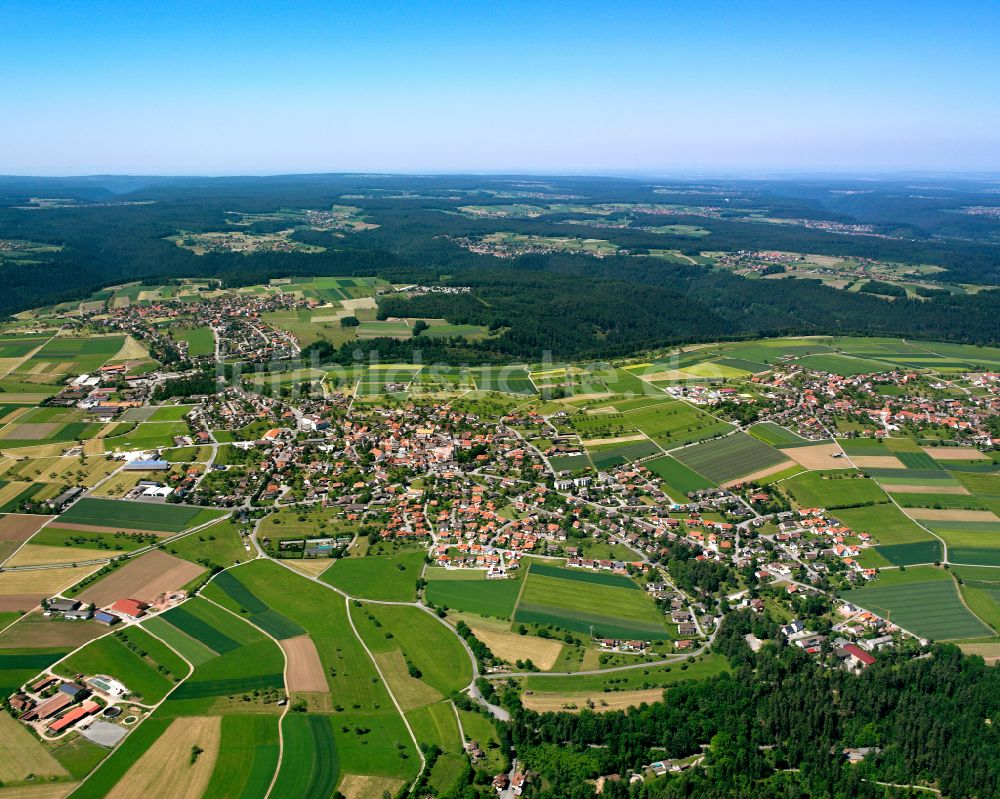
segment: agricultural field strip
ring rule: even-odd
[[[4,568],[4,571],[22,571],[52,569],[69,566],[96,565],[107,562],[113,559],[120,560],[132,558],[152,551],[191,535],[231,516],[231,512],[168,537],[160,539],[154,543],[128,552],[118,551],[110,552],[107,557],[82,561],[78,560],[69,562],[38,565],[12,566]],[[55,517],[51,521],[56,521],[61,517]],[[31,540],[22,542],[21,546]],[[108,528],[109,531],[115,528]],[[17,553],[12,553],[11,557]]]

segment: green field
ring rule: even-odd
[[[743,432],[738,432],[725,437],[676,451],[673,455],[680,461],[695,471],[718,483],[722,483],[757,472],[780,463],[786,459],[783,453]]]
[[[366,616],[355,623],[366,638],[372,641],[369,645],[373,652],[383,652],[399,649],[406,660],[415,664],[422,674],[420,680],[441,693],[445,697],[468,686],[472,679],[471,660],[456,634],[444,623],[428,612],[412,606],[399,606],[370,604],[363,608],[382,626],[378,628]],[[355,608],[352,612],[356,619],[360,612]],[[386,637],[386,632],[393,634],[391,639]]]
[[[184,328],[172,331],[175,339],[187,342],[188,346],[188,356],[192,358],[214,355],[215,349],[215,341],[212,328],[205,326],[204,327]]]
[[[221,724],[221,738],[218,757],[203,799],[251,799],[265,795],[278,765],[278,719],[271,714],[224,715]]]
[[[101,674],[111,676],[125,684],[141,702],[152,704],[159,702],[173,686],[175,682],[187,676],[189,668],[173,651],[141,629],[130,628],[95,640],[83,647],[57,666],[58,672],[69,679],[79,674],[90,676]]]
[[[205,595],[238,612],[250,621],[273,637],[279,639],[291,638],[305,633],[304,629],[287,617],[269,606],[259,598],[240,580],[239,573],[229,569],[217,575],[205,590]]]
[[[87,497],[80,500],[59,517],[59,522],[97,526],[109,528],[144,529],[168,532],[178,532],[201,524],[223,515],[223,511],[195,506],[148,503],[101,499]]]
[[[525,679],[525,687],[537,693],[564,693],[601,690],[615,691],[647,689],[674,684],[688,680],[708,678],[729,670],[729,664],[724,656],[709,654],[698,658],[694,663],[679,663],[605,674],[543,677],[533,676]]]
[[[482,616],[508,619],[512,616],[519,592],[522,584],[521,580],[486,580],[483,576],[483,572],[471,572],[472,579],[438,579],[428,574],[428,583],[425,591],[427,602],[436,606],[474,613]]]
[[[281,764],[273,790],[273,795],[293,797],[304,799],[328,799],[332,794],[339,778],[339,766],[337,749],[334,738],[331,718],[324,715],[290,713],[281,721],[284,746]]]
[[[714,487],[715,484],[669,455],[645,462],[645,466],[664,481],[664,487],[669,495],[679,502],[685,502],[688,492]]]
[[[783,484],[801,508],[824,508],[831,511],[840,508],[848,508],[869,503],[877,504],[888,503],[889,498],[875,480],[865,478],[855,469],[830,471],[811,471],[790,478]]]
[[[922,637],[937,640],[947,640],[980,637],[991,635],[992,631],[962,605],[955,583],[949,579],[929,579],[921,581],[908,581],[901,584],[881,584],[881,577],[868,585],[844,594],[844,598],[889,619],[905,629]]]
[[[544,625],[554,625],[571,631],[589,634],[593,628],[595,637],[612,637],[649,640],[664,640],[668,638],[662,614],[633,581],[611,574],[587,572],[533,564],[525,578],[527,582],[514,613],[514,621]]]
[[[752,426],[748,430],[749,434],[767,444],[778,448],[805,446],[821,443],[825,443],[829,440],[817,441],[812,441],[801,437],[791,431],[772,422],[762,422]]]
[[[399,601],[413,601],[416,596],[416,581],[419,577],[425,554],[423,550],[406,552],[396,555],[372,555],[340,559],[320,576],[322,580],[352,596],[368,599]]]

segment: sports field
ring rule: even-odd
[[[591,629],[596,637],[613,637],[648,640],[664,640],[668,638],[663,616],[636,584],[627,578],[601,572],[593,573],[532,563],[514,614],[514,621],[542,625],[551,625],[590,635]]]
[[[682,449],[672,453],[676,459],[707,478],[717,483],[722,483],[756,473],[767,468],[776,466],[787,460],[784,454],[761,441],[743,432],[738,432],[728,436]]]

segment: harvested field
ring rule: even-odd
[[[543,639],[538,637],[498,631],[481,626],[469,625],[477,638],[487,645],[494,654],[512,663],[518,660],[530,660],[543,672],[551,669],[563,648],[563,644],[551,639]]]
[[[593,447],[618,444],[623,443],[647,440],[647,436],[639,433],[634,435],[627,435],[615,438],[605,438],[589,439],[581,441],[584,447]]]
[[[593,704],[592,710],[597,713],[623,709],[641,704],[661,701],[663,697],[664,687],[651,689],[615,692],[596,691],[575,693],[555,693],[551,694],[539,693],[526,694],[522,696],[522,703],[526,708],[540,712],[559,712],[565,710],[576,712]]]
[[[920,520],[941,521],[986,522],[1000,522],[998,517],[990,511],[984,510],[973,510],[938,508],[906,508],[905,513],[914,519]]]
[[[361,775],[345,774],[339,786],[339,793],[343,794],[347,799],[380,799],[387,794],[391,796],[396,796],[399,790],[404,784],[403,780],[381,777]]]
[[[62,425],[58,422],[49,422],[45,423],[33,423],[17,424],[10,427],[0,438],[9,438],[21,441],[40,441],[46,439],[58,430]]]
[[[63,621],[44,617],[39,609],[26,615],[0,633],[0,652],[4,649],[60,649],[70,651],[107,632],[107,628],[94,621]]]
[[[27,610],[34,608],[42,597],[55,595],[92,573],[98,566],[75,568],[71,567],[47,569],[8,571],[0,573],[0,611]]]
[[[964,486],[939,485],[890,484],[886,486],[891,493],[943,494],[966,495],[970,493]]]
[[[285,654],[287,660],[286,671],[286,687],[288,691],[317,692],[327,692],[329,688],[323,667],[312,639],[307,634],[284,639],[278,642]]]
[[[18,722],[8,712],[0,713],[0,784],[28,779],[29,775],[33,774],[37,777],[69,777],[68,773],[52,756],[42,743],[38,741],[25,725]]]
[[[755,481],[785,470],[796,465],[794,461],[790,460],[786,460],[779,463],[728,482],[722,485],[726,487],[750,481]]]
[[[939,461],[954,460],[972,460],[985,459],[984,454],[974,447],[946,446],[939,447],[922,447],[923,452],[929,455],[934,459]]]
[[[978,655],[984,658],[988,665],[993,665],[1000,661],[1000,643],[977,643],[959,644],[959,648],[967,655]]]
[[[78,547],[36,545],[30,543],[22,546],[4,565],[8,567],[15,566],[26,566],[56,564],[65,564],[90,561],[102,558],[108,558],[117,553],[103,552],[101,550]]]
[[[332,560],[328,558],[309,558],[307,559],[284,559],[282,563],[310,577],[317,577],[329,568],[332,564]]]
[[[59,529],[70,530],[75,530],[83,532],[108,533],[110,531],[116,532],[133,533],[144,535],[154,535],[160,537],[169,537],[177,534],[160,530],[149,530],[125,527],[106,527],[102,526],[60,522],[58,525]]]
[[[130,799],[141,796],[154,796],[158,799],[199,799],[205,792],[217,758],[221,733],[221,716],[177,718],[145,753],[131,767],[107,795],[107,799]],[[192,748],[196,745],[203,750],[193,765],[189,764]]]
[[[860,468],[880,468],[901,469],[905,468],[904,464],[894,456],[880,455],[853,455],[850,459],[854,464]]]
[[[58,782],[38,785],[0,788],[0,799],[63,799],[73,792],[79,784],[78,782]]]
[[[0,518],[0,540],[25,541],[33,535],[47,522],[54,518],[53,516],[44,516],[20,514],[9,514]]]
[[[790,447],[780,450],[782,453],[807,469],[818,470],[835,468],[838,459],[833,456],[842,452],[840,445],[833,443],[796,447]]]
[[[159,550],[154,550],[138,557],[84,590],[78,597],[81,601],[93,603],[101,608],[122,598],[134,598],[141,601],[150,602],[162,593],[178,589],[194,579],[204,571],[204,567],[180,559]]]

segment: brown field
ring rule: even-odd
[[[37,532],[47,522],[54,518],[53,516],[28,515],[24,514],[9,514],[0,518],[0,540],[25,541]]]
[[[962,495],[968,495],[970,492],[963,486],[938,486],[916,485],[886,485],[885,488],[891,493],[915,493],[917,494],[924,493]]]
[[[387,794],[395,797],[404,783],[402,780],[392,778],[372,776],[344,774],[338,789],[347,799],[380,799]]]
[[[278,641],[287,658],[286,675],[286,687],[288,691],[321,692],[329,690],[324,670],[313,641],[308,635],[302,635]]]
[[[97,569],[97,565],[85,567],[68,567],[47,569],[8,571],[0,572],[0,610],[29,610],[34,608],[42,597],[55,595],[79,581]]]
[[[60,457],[64,451],[76,446],[75,442],[66,442],[64,443],[54,443],[33,445],[22,447],[4,447],[4,451],[9,453],[17,457],[42,458]],[[0,441],[0,446],[4,445],[1,439]]]
[[[201,566],[180,559],[159,550],[153,550],[134,559],[84,590],[78,597],[81,601],[94,603],[97,607],[103,607],[123,598],[133,598],[149,603],[160,594],[180,588],[200,575],[205,569]]]
[[[919,520],[944,521],[1000,522],[999,518],[990,511],[955,509],[911,508],[903,508],[904,512],[912,518]]]
[[[75,547],[36,545],[28,543],[22,546],[10,560],[3,565],[8,566],[26,566],[30,565],[65,564],[90,561],[102,558],[106,559],[111,557],[114,553],[109,554],[96,549],[90,549],[82,547]]]
[[[740,477],[723,484],[723,488],[738,484],[763,478],[797,465],[793,460],[786,460],[777,464]]]
[[[841,453],[840,447],[835,443],[831,443],[781,449],[782,453],[807,469],[816,470],[834,468],[838,466],[837,461],[843,459],[833,458],[835,454]]]
[[[199,799],[203,794],[213,771],[218,752],[221,729],[221,716],[177,718],[167,729],[129,769],[108,794],[106,799],[133,799],[137,797],[155,797],[159,799]],[[203,750],[193,766],[189,764],[192,748],[196,745]]]
[[[105,442],[101,439],[93,438],[85,441],[83,447],[83,453],[88,456],[100,455],[104,453],[105,449]]]
[[[0,596],[0,612],[28,611],[37,607],[41,596],[37,594],[20,594]]]
[[[0,633],[0,649],[9,648],[50,648],[65,647],[70,651],[107,632],[107,628],[93,621],[65,621],[44,617],[39,609],[26,615]]]
[[[598,713],[624,709],[630,707],[637,706],[643,702],[650,703],[662,701],[664,688],[652,689],[606,693],[602,691],[553,694],[535,693],[523,695],[522,702],[526,708],[540,712],[557,712],[565,710],[576,712],[588,706],[588,701],[594,704],[593,711]],[[575,708],[566,708],[565,705],[575,705]]]
[[[1000,660],[1000,643],[971,643],[967,644],[959,644],[959,648],[967,655],[978,655],[982,656],[989,666],[995,664]]]
[[[0,716],[0,784],[25,780],[31,774],[41,777],[69,777],[68,773],[52,756],[41,742],[36,739],[28,729],[4,711]]]
[[[933,458],[940,461],[949,460],[971,460],[986,459],[986,456],[980,451],[973,447],[941,446],[939,447],[921,447],[922,450]]]
[[[480,626],[470,626],[476,636],[485,643],[494,654],[512,663],[518,660],[530,660],[543,672],[551,669],[563,648],[563,644],[557,641],[513,633],[496,631]]]
[[[903,463],[894,456],[871,455],[861,456],[855,455],[850,457],[850,461],[860,468],[905,468]]]
[[[63,799],[71,793],[80,784],[76,782],[57,782],[38,785],[0,788],[0,799]]]

